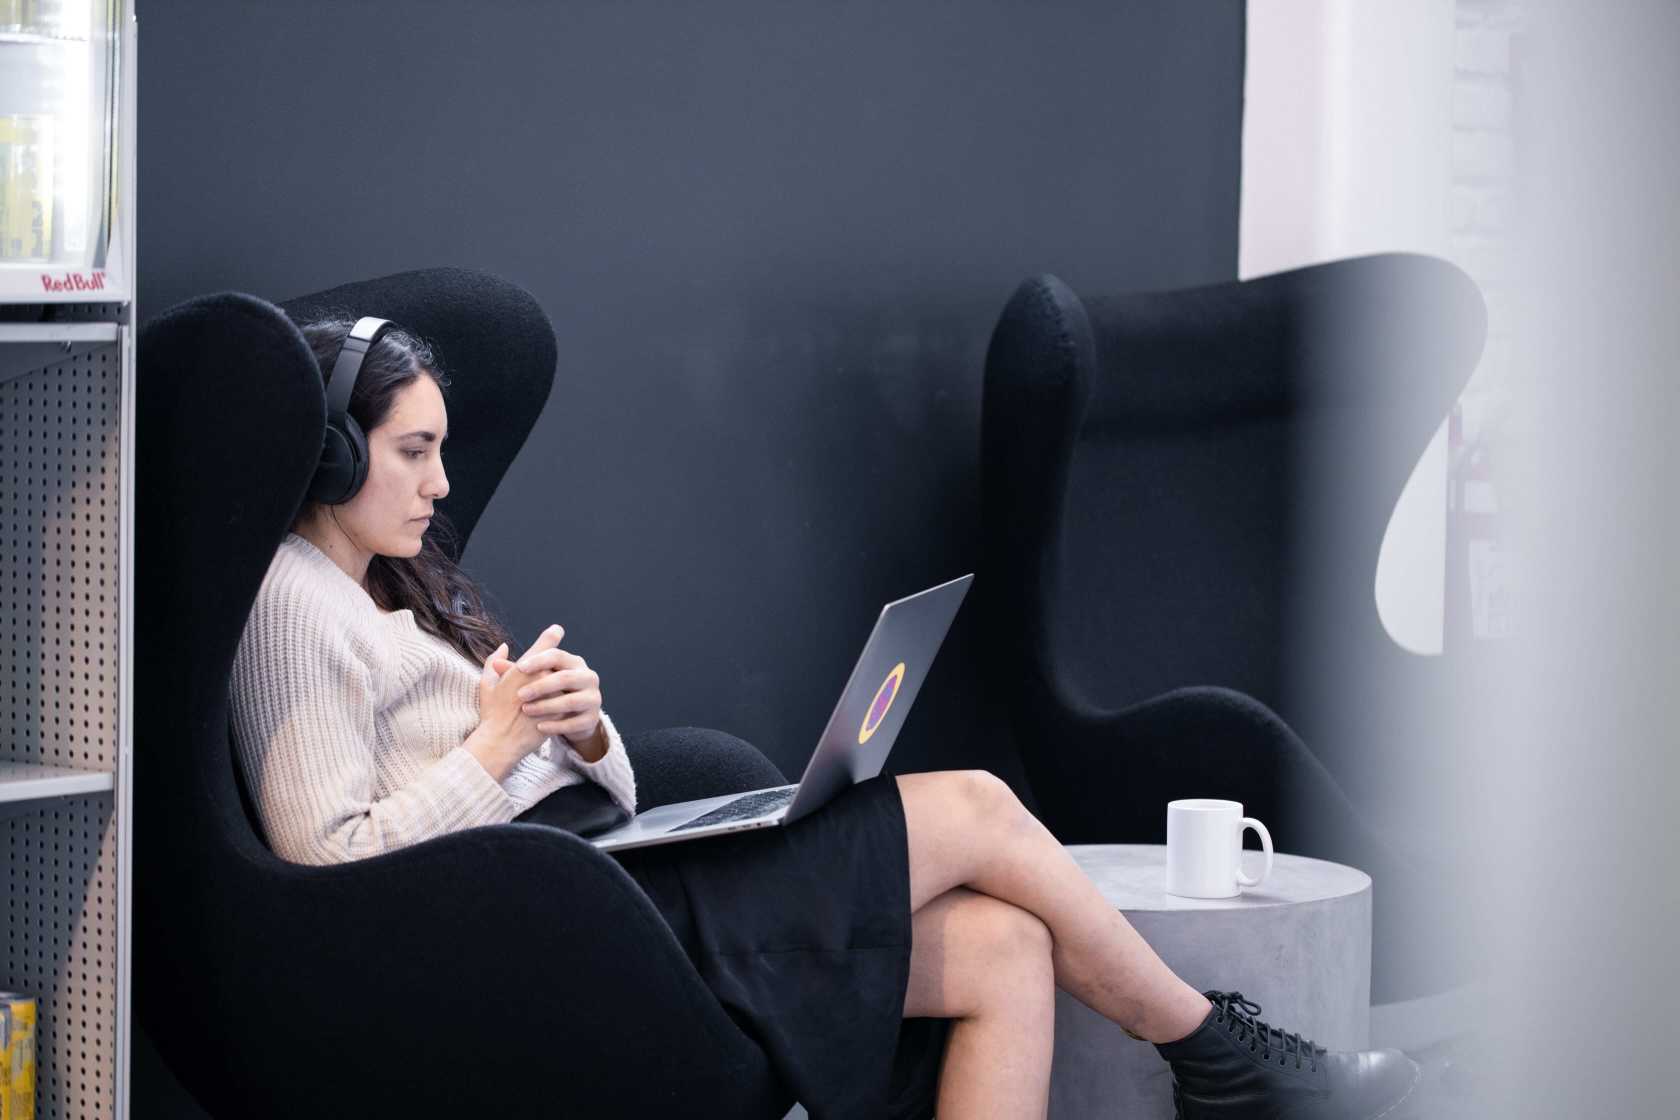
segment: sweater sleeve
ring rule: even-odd
[[[230,712],[236,745],[251,796],[272,849],[284,859],[307,864],[329,864],[365,858],[469,826],[511,821],[519,811],[505,791],[463,746],[453,747],[406,785],[377,798],[374,794],[375,688],[371,664],[353,650],[348,637],[324,625],[319,611],[293,609],[268,603],[255,610],[236,654],[230,686]]]
[[[550,744],[564,746],[563,757],[570,766],[585,777],[602,786],[617,803],[633,816],[636,811],[636,791],[634,775],[619,732],[605,711],[601,710],[599,718],[608,738],[608,749],[598,761],[588,762],[562,737],[551,737]]]

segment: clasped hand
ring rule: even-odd
[[[481,689],[481,715],[487,708],[509,705],[504,689],[514,688],[520,722],[531,724],[543,736],[560,735],[575,746],[587,744],[598,733],[602,703],[598,677],[582,657],[558,648],[565,629],[557,624],[547,628],[517,662],[507,657],[505,642],[487,660],[487,673]]]

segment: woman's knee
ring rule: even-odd
[[[912,909],[921,907],[951,888],[971,881],[1003,851],[1011,848],[1019,828],[1035,821],[1004,782],[984,770],[947,770],[910,773],[896,776],[904,806],[911,860]]]
[[[984,909],[982,938],[990,948],[993,959],[1003,963],[1037,967],[1039,963],[1051,959],[1052,936],[1047,925],[1033,913],[1013,904],[982,895],[992,903]]]
[[[958,797],[971,813],[985,823],[991,825],[1010,822],[1021,817],[1026,812],[1024,807],[1008,784],[989,771],[981,769],[949,771]]]
[[[980,905],[975,907],[970,935],[985,989],[978,999],[983,1009],[996,1010],[1000,1001],[1010,1015],[1034,1016],[1054,1000],[1053,938],[1045,923],[1029,911],[980,893]]]
[[[986,995],[1034,986],[1046,976],[1052,977],[1050,929],[1034,913],[977,890],[959,886],[932,904],[931,913],[940,913],[935,922],[941,931],[941,956],[966,979],[974,1003],[986,1002]]]
[[[1009,1007],[1025,1013],[1036,995],[1053,1000],[1052,936],[1044,923],[1030,912],[981,892],[959,887],[941,895],[915,916],[916,949],[912,958],[912,978],[906,1014],[967,1016]]]

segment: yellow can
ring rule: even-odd
[[[0,992],[0,1019],[4,1019],[4,1027],[0,1029],[0,1066],[5,1091],[0,1094],[0,1120],[34,1120],[35,1108],[36,1055],[35,1050],[36,1000],[32,997],[10,992]]]
[[[10,1061],[0,1061],[0,1120],[9,1120],[11,1113],[10,1104]],[[9,1007],[0,1003],[0,1058],[9,1056],[11,1019]]]

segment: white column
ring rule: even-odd
[[[1239,279],[1315,263],[1388,250],[1448,255],[1455,5],[1449,0],[1372,3],[1367,0],[1248,0],[1239,257]],[[1419,654],[1442,651],[1445,556],[1446,441],[1444,423],[1415,468],[1393,511],[1374,575],[1374,597],[1384,625],[1398,644]]]

